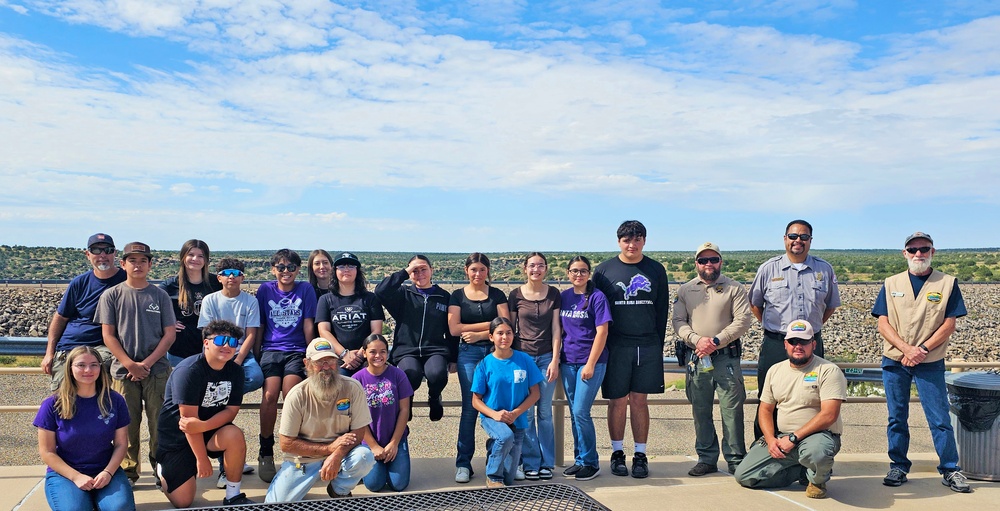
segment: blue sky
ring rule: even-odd
[[[636,218],[647,224],[649,250],[690,250],[708,239],[727,249],[781,249],[784,224],[803,217],[815,225],[815,248],[895,248],[914,229],[930,232],[942,248],[998,247],[1000,210],[1000,5],[991,1],[748,0],[744,1],[474,0],[461,2],[280,0],[0,0],[0,245],[82,246],[91,232],[106,231],[123,243],[134,238],[168,251],[195,237],[218,249],[325,248],[331,250],[445,251],[616,250],[614,231],[622,220]]]

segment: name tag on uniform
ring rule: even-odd
[[[892,297],[904,297],[904,292],[894,291],[890,293]]]
[[[774,277],[770,280],[773,282],[779,281],[783,281],[784,279],[785,278],[780,276],[778,277]]]

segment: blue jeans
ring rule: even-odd
[[[593,375],[588,381],[581,380],[580,373],[585,364],[572,364],[562,363],[559,368],[564,388],[570,407],[574,447],[575,465],[587,466],[599,468],[599,456],[596,446],[596,433],[594,424],[591,414],[591,408],[604,379],[607,367],[606,363],[596,363]]]
[[[404,491],[410,482],[410,458],[407,439],[404,438],[398,447],[396,457],[389,463],[376,460],[373,468],[363,479],[365,487],[371,492],[378,492],[386,488],[393,491]]]
[[[896,468],[908,473],[912,464],[907,456],[910,436],[908,425],[909,402],[911,383],[915,382],[920,399],[939,460],[938,471],[943,474],[948,471],[959,470],[958,462],[959,458],[956,441],[949,413],[949,404],[944,375],[945,365],[943,360],[907,367],[896,361],[883,356],[882,365],[882,374],[888,410],[887,436],[888,440],[888,453],[891,460],[890,468]]]
[[[457,360],[457,372],[461,389],[462,405],[458,434],[457,446],[456,467],[466,467],[472,472],[471,460],[474,456],[476,447],[475,435],[476,425],[476,418],[479,413],[473,408],[471,387],[476,366],[490,353],[491,345],[474,345],[460,342]]]
[[[320,478],[320,470],[324,462],[320,460],[315,462],[307,463],[298,468],[291,461],[284,461],[277,472],[268,489],[265,499],[265,503],[284,502],[295,502],[300,501]],[[343,460],[337,475],[331,482],[335,493],[339,495],[347,495],[371,470],[375,463],[373,453],[367,446],[359,445],[351,450]]]
[[[532,470],[536,471],[542,468],[554,469],[554,453],[555,449],[554,430],[552,411],[552,403],[555,387],[554,382],[548,382],[545,378],[546,370],[553,357],[551,353],[532,357],[543,376],[543,380],[539,385],[540,395],[539,399],[533,407],[526,412],[528,420],[528,426],[525,432],[524,444],[522,452],[522,463],[525,471]]]
[[[244,360],[242,367],[244,374],[244,394],[247,394],[261,388],[264,382],[264,376],[262,370],[252,354],[249,354]]]
[[[103,488],[86,491],[79,489],[74,482],[54,472],[46,472],[44,490],[48,504],[53,511],[92,511],[135,510],[135,505],[133,492],[123,469],[117,468],[108,485]]]
[[[487,458],[486,467],[487,477],[493,481],[502,481],[509,486],[513,484],[517,466],[517,461],[520,457],[525,433],[524,429],[514,429],[510,425],[482,416],[481,422],[484,429],[490,438],[487,442]]]

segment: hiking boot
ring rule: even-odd
[[[563,472],[563,476],[568,477],[573,477],[580,472],[583,467],[582,465],[578,465],[574,464],[567,468]]]
[[[496,481],[488,478],[486,486],[491,489],[494,488],[503,488],[506,486],[503,481]]]
[[[247,497],[245,493],[240,493],[230,498],[225,498],[222,503],[223,506],[243,505],[252,504],[256,503]]]
[[[693,468],[688,471],[688,476],[698,477],[703,476],[707,474],[714,473],[718,471],[717,465],[711,465],[706,463],[698,462]]]
[[[806,489],[805,493],[808,498],[821,499],[827,496],[826,484],[815,484],[810,482]]]
[[[621,450],[617,450],[612,453],[611,460],[611,471],[613,475],[620,476],[628,476],[629,472],[626,463],[625,453]]]
[[[582,466],[581,465],[581,469],[575,474],[575,479],[578,481],[585,481],[593,479],[600,474],[600,467]]]
[[[882,483],[887,486],[896,487],[900,486],[908,481],[907,476],[905,472],[898,468],[892,468],[884,478]]]
[[[954,470],[943,474],[942,484],[949,487],[953,491],[961,493],[970,493],[972,490],[967,481],[967,477],[958,470]]]
[[[648,477],[648,464],[646,455],[643,453],[636,452],[633,457],[632,470],[632,478],[644,478]]]

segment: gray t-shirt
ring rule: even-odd
[[[201,310],[198,323],[198,328],[203,328],[214,320],[224,320],[232,322],[243,329],[260,326],[259,304],[255,296],[242,292],[234,298],[227,297],[219,291],[210,294],[203,298],[201,305]]]
[[[171,300],[168,294],[158,287],[151,285],[141,289],[136,289],[123,282],[107,290],[101,297],[94,319],[95,323],[112,325],[116,327],[118,339],[126,353],[135,361],[143,361],[155,350],[163,336],[165,328],[174,326],[176,321]],[[113,360],[111,374],[115,379],[124,379],[128,374],[128,370],[117,360]],[[151,368],[151,374],[157,374],[167,371],[170,366],[165,356],[161,357]]]

